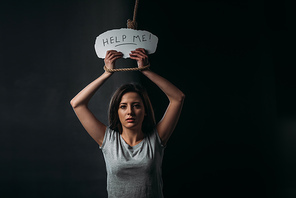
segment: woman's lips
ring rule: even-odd
[[[130,123],[134,122],[135,120],[135,118],[127,118],[126,121]]]

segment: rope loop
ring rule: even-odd
[[[128,19],[127,22],[127,28],[131,29],[135,29],[136,31],[137,27],[136,17],[139,3],[139,0],[136,0],[135,3],[134,11],[133,16],[133,20]]]
[[[136,19],[137,13],[139,2],[139,0],[135,0],[135,5],[133,15],[133,20],[128,19],[127,22],[127,28],[137,30],[137,24]],[[122,68],[114,69],[110,69],[105,66],[104,65],[104,70],[110,73],[112,73],[122,71],[142,71],[148,69],[150,66],[150,64],[149,64],[145,66],[140,68]]]
[[[133,21],[129,19],[127,21],[127,28],[131,29],[135,29],[136,31],[137,27],[137,22],[135,21]]]
[[[136,68],[137,67],[131,68],[125,68],[111,69],[107,68],[105,64],[104,69],[107,73],[108,72],[111,73],[123,71],[123,72],[132,71],[140,71],[147,70],[150,66],[150,64],[146,65],[146,66],[139,68],[140,67]]]

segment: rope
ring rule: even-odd
[[[133,20],[128,19],[127,22],[127,28],[137,30],[137,24],[136,19],[137,13],[139,2],[139,0],[136,0],[135,3],[133,15]],[[124,72],[129,71],[142,71],[148,69],[150,66],[150,64],[147,65],[141,68],[122,68],[114,69],[110,69],[105,66],[104,65],[104,70],[111,73],[115,72],[124,71]]]
[[[145,66],[140,68],[125,68],[111,69],[107,68],[105,64],[104,69],[104,70],[110,73],[112,73],[122,71],[126,72],[127,71],[142,71],[148,69],[150,66],[150,64],[149,64]]]
[[[110,69],[105,66],[104,65],[104,70],[110,73],[124,71],[124,72],[129,71],[142,71],[148,69],[150,66],[150,64],[149,64],[145,66],[140,68],[136,67],[132,68],[122,68],[114,69]],[[127,22],[127,28],[137,30],[137,24],[136,19],[137,13],[139,2],[139,0],[136,0],[135,3],[133,15],[133,20],[128,19]]]
[[[133,16],[133,20],[128,19],[127,22],[127,28],[131,29],[135,29],[136,31],[137,27],[136,17],[139,3],[139,0],[136,0],[135,3],[134,11]]]

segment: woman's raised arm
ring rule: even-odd
[[[102,75],[92,82],[81,91],[72,99],[70,103],[74,110],[78,118],[83,126],[89,134],[100,146],[102,145],[105,133],[106,127],[103,123],[98,120],[88,108],[88,104],[90,100],[95,93],[112,74],[113,73],[105,72]],[[115,64],[116,60],[122,57],[122,53],[112,50],[106,53],[105,62],[106,67],[110,68],[108,69],[113,69]]]
[[[170,102],[162,119],[157,125],[157,130],[162,141],[163,145],[165,145],[175,128],[180,116],[185,96],[181,90],[180,90],[170,82],[164,78],[155,73],[150,70],[145,70],[141,72],[158,86],[166,95],[168,97],[169,101]],[[149,64],[148,59],[148,57],[144,49],[135,49],[137,50],[131,52],[130,57],[138,62],[138,67],[142,67],[148,64]]]

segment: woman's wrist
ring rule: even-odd
[[[114,68],[109,69],[111,68],[109,67],[105,65],[104,65],[103,69],[105,70],[105,73],[110,74],[112,75],[113,73],[112,69]]]
[[[138,67],[138,70],[142,72],[145,71],[150,70],[150,63],[149,63],[144,66],[142,66]]]
[[[150,65],[150,64],[149,62],[146,66],[140,67],[138,68],[140,68],[140,72],[144,73],[149,72],[151,72]]]
[[[106,71],[102,74],[105,75],[106,77],[110,77],[113,73],[114,72],[110,72],[105,70]]]
[[[140,71],[141,73],[147,77],[152,73],[154,73],[149,69],[144,70]]]

